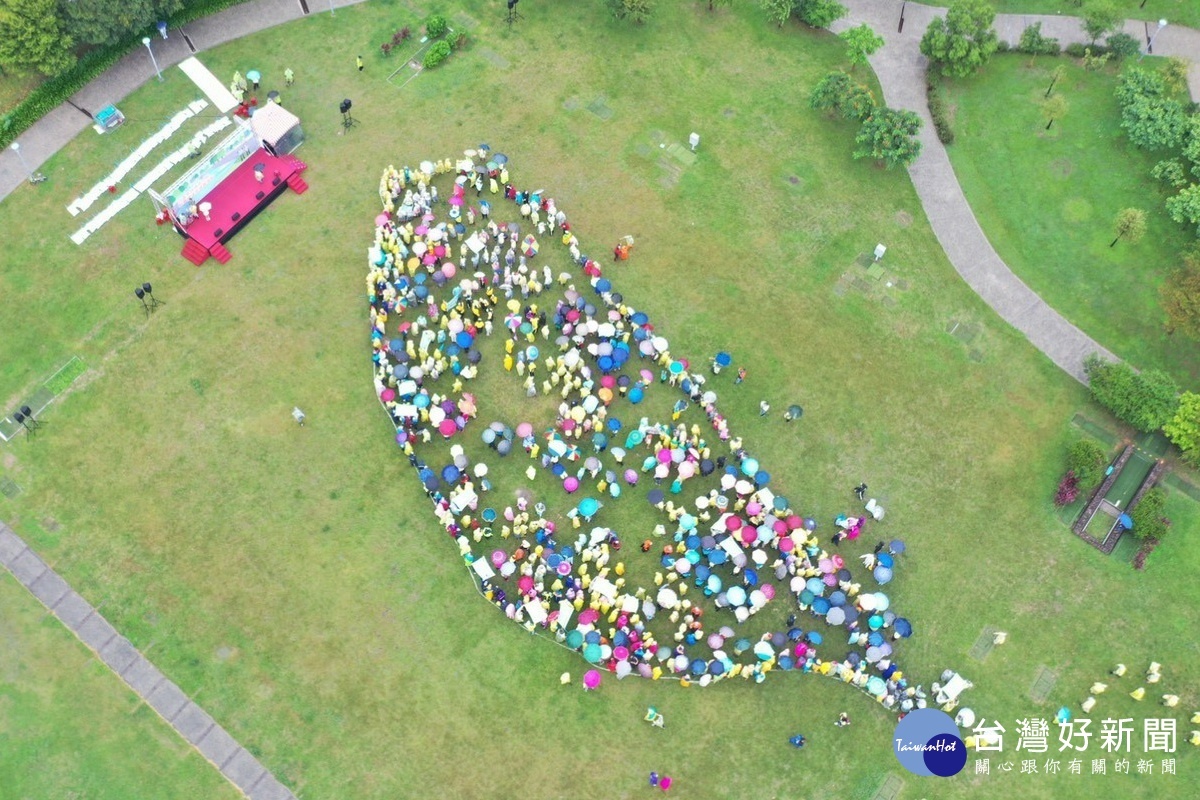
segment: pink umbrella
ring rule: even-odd
[[[457,267],[451,262],[447,262],[442,268],[443,274],[448,278],[454,277],[457,271]]]
[[[396,396],[395,390],[391,388],[385,388],[381,393],[380,397],[382,401],[386,402],[390,402],[394,400]]]
[[[390,218],[387,213],[382,213],[376,217],[375,222],[376,226],[382,226],[389,222]]]
[[[672,451],[667,448],[662,448],[657,453],[657,460],[661,463],[669,463],[672,459]]]
[[[730,531],[735,532],[741,529],[744,524],[743,520],[740,517],[734,516],[726,520],[726,528]]]
[[[796,515],[792,515],[787,518],[786,523],[788,528],[794,530],[799,529],[803,523],[802,519]]]
[[[834,568],[840,570],[845,564],[844,560],[840,554],[834,554],[831,558]]]
[[[599,616],[599,612],[596,609],[588,608],[582,611],[579,616],[579,620],[580,624],[591,624],[598,620]]]
[[[757,537],[757,530],[751,527],[747,526],[741,529],[741,538],[744,544],[749,545],[753,544]]]
[[[787,533],[788,529],[785,522],[781,520],[776,520],[772,527],[775,533],[782,535]]]
[[[778,549],[782,552],[791,552],[794,548],[794,543],[792,539],[787,537],[782,537],[778,543]]]
[[[450,198],[449,203],[454,206],[463,206],[463,201],[462,196],[457,192]]]
[[[533,431],[533,427],[531,423],[527,422],[522,422],[515,428],[516,435],[522,438],[530,436]]]
[[[627,483],[631,485],[636,485],[638,481],[638,476],[636,472],[631,469],[627,469],[624,474],[624,478]]]
[[[432,265],[436,263],[437,257],[432,253],[427,253],[422,259],[422,263],[426,265]]]
[[[448,438],[457,431],[457,426],[454,420],[447,418],[442,421],[439,425],[439,431],[444,437]]]
[[[829,558],[821,558],[818,562],[818,567],[822,573],[830,573],[835,571],[832,562]]]
[[[616,646],[613,651],[613,655],[617,660],[622,661],[629,659],[629,652],[627,648],[623,646]]]
[[[616,378],[612,375],[604,375],[601,379],[601,387],[612,389],[616,386]]]
[[[836,574],[832,573],[828,573],[823,576],[822,580],[825,585],[831,587],[837,585],[838,582]]]
[[[429,229],[428,225],[422,224],[415,227],[415,233],[419,235],[423,235],[427,233]]]
[[[746,509],[747,513],[751,516],[756,516],[762,512],[762,507],[760,503],[756,502],[752,502],[747,505]]]
[[[522,593],[529,593],[533,590],[534,582],[532,577],[527,575],[521,577],[518,583],[519,588]]]
[[[434,255],[440,258],[446,255],[446,247],[440,244],[434,247],[433,251]]]
[[[507,555],[505,551],[501,550],[496,550],[491,555],[491,560],[494,567],[499,568],[507,559]]]
[[[640,371],[639,375],[644,382],[649,383],[653,381],[654,377],[653,373],[648,370],[644,369]]]
[[[594,690],[601,684],[601,673],[594,669],[592,669],[585,673],[583,683],[586,690]]]
[[[422,220],[425,222],[430,222],[436,219],[436,215],[432,213],[427,213],[422,216]]]
[[[774,586],[770,584],[763,584],[760,589],[765,597],[769,600],[773,599],[775,597],[776,591]]]
[[[563,421],[563,429],[568,432],[574,430],[576,424],[573,419],[568,418]]]
[[[573,476],[568,476],[564,481],[564,487],[567,493],[573,493],[579,489],[579,480]]]

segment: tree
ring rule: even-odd
[[[837,36],[845,43],[847,57],[851,64],[852,71],[859,65],[866,64],[869,57],[885,44],[883,37],[878,36],[867,24],[863,24],[846,30]]]
[[[855,140],[859,146],[853,154],[855,158],[869,158],[884,162],[889,169],[896,166],[906,166],[914,161],[920,154],[921,144],[917,137],[921,124],[920,118],[912,111],[891,109],[885,106],[876,108],[864,121]]]
[[[1123,24],[1122,14],[1111,0],[1091,0],[1082,8],[1082,26],[1093,44],[1107,33],[1114,32]]]
[[[1173,197],[1167,199],[1166,206],[1168,213],[1174,221],[1185,224],[1190,223],[1197,226],[1200,232],[1200,184],[1191,184]]]
[[[156,21],[163,20],[183,6],[181,0],[64,0],[61,6],[67,29],[77,41],[98,45],[115,43],[132,33],[150,29]]]
[[[1121,77],[1116,93],[1121,109],[1121,125],[1130,141],[1137,146],[1147,149],[1172,149],[1180,145],[1188,126],[1188,120],[1182,103],[1170,95],[1163,78],[1159,73],[1135,67],[1126,70]]]
[[[653,0],[606,0],[606,4],[612,17],[619,20],[628,18],[637,24],[644,24],[650,17],[653,10]]]
[[[1193,253],[1185,255],[1183,265],[1169,276],[1160,288],[1160,295],[1167,318],[1167,334],[1172,335],[1178,332],[1189,338],[1200,339],[1200,254]]]
[[[1170,377],[1161,371],[1153,370],[1137,373],[1125,362],[1112,363],[1094,355],[1085,360],[1085,369],[1093,398],[1120,418],[1138,430],[1149,432],[1158,430],[1172,418],[1178,405],[1178,387]]]
[[[1200,179],[1200,114],[1192,114],[1188,123],[1184,136],[1183,156],[1190,162],[1192,173]]]
[[[1188,185],[1187,173],[1182,163],[1177,159],[1167,159],[1158,162],[1152,169],[1151,174],[1155,179],[1160,180],[1173,188],[1178,189]]]
[[[54,0],[0,0],[0,68],[22,73],[33,70],[49,76],[55,75],[73,65],[75,61],[70,35],[66,34]]]
[[[1068,451],[1067,465],[1069,473],[1074,474],[1080,486],[1086,489],[1090,489],[1100,483],[1108,457],[1104,449],[1090,439],[1079,439],[1071,445]]]
[[[992,26],[996,11],[984,0],[953,0],[945,17],[935,18],[929,26],[920,43],[920,51],[937,65],[942,74],[955,77],[966,77],[982,67],[996,50],[998,46],[997,36]]]
[[[1155,487],[1149,490],[1143,495],[1138,504],[1129,514],[1133,523],[1132,534],[1136,537],[1143,540],[1151,539],[1160,540],[1165,536],[1171,523],[1169,519],[1163,514],[1166,496],[1162,489]]]
[[[874,97],[865,86],[853,82],[845,72],[834,71],[827,74],[817,85],[810,96],[810,107],[820,110],[833,110],[848,119],[864,119],[874,110],[875,104]]]
[[[1170,441],[1178,447],[1188,459],[1194,461],[1200,458],[1200,393],[1186,392],[1181,395],[1178,408],[1172,420],[1163,426],[1163,430]]]
[[[1023,30],[1016,49],[1020,52],[1034,56],[1056,54],[1060,53],[1060,46],[1057,39],[1043,35],[1041,31],[1041,21],[1027,27]]]
[[[1127,59],[1137,55],[1140,51],[1140,44],[1138,40],[1128,34],[1122,32],[1111,34],[1107,39],[1105,44],[1114,57],[1119,60]]]
[[[1167,59],[1166,65],[1161,72],[1163,80],[1168,90],[1172,92],[1181,93],[1186,91],[1189,72],[1189,61],[1179,57],[1172,57]]]
[[[835,21],[847,13],[847,9],[834,0],[793,0],[794,14],[805,24],[814,28],[826,28]]]
[[[1114,247],[1121,238],[1127,238],[1131,243],[1135,243],[1143,237],[1146,231],[1146,212],[1136,208],[1125,208],[1118,212],[1114,222],[1114,228],[1116,235],[1109,248]]]
[[[790,18],[795,9],[797,0],[759,0],[759,6],[767,15],[768,19],[776,23],[778,27],[782,27]]]
[[[1044,99],[1041,104],[1043,112],[1048,119],[1045,130],[1049,130],[1053,124],[1055,119],[1059,119],[1065,115],[1069,107],[1067,100],[1062,94],[1057,94]]]

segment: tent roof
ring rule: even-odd
[[[258,107],[250,121],[251,126],[257,136],[263,141],[273,145],[277,143],[281,138],[300,123],[299,118],[278,104],[269,102],[263,106]]]

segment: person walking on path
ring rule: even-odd
[[[363,59],[361,55],[356,56],[356,62],[357,70],[361,73],[364,69],[364,63]]]
[[[306,416],[304,412],[297,407],[294,407],[292,413],[293,417],[300,427],[304,427],[305,425]]]
[[[770,405],[765,399],[760,402],[760,416],[765,416],[769,413],[770,409]]]

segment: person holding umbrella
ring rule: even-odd
[[[784,414],[784,420],[787,422],[791,422],[803,415],[803,410],[799,405],[793,404],[788,407]]]
[[[806,743],[806,739],[802,734],[797,734],[789,738],[789,743],[797,749],[802,749]]]

